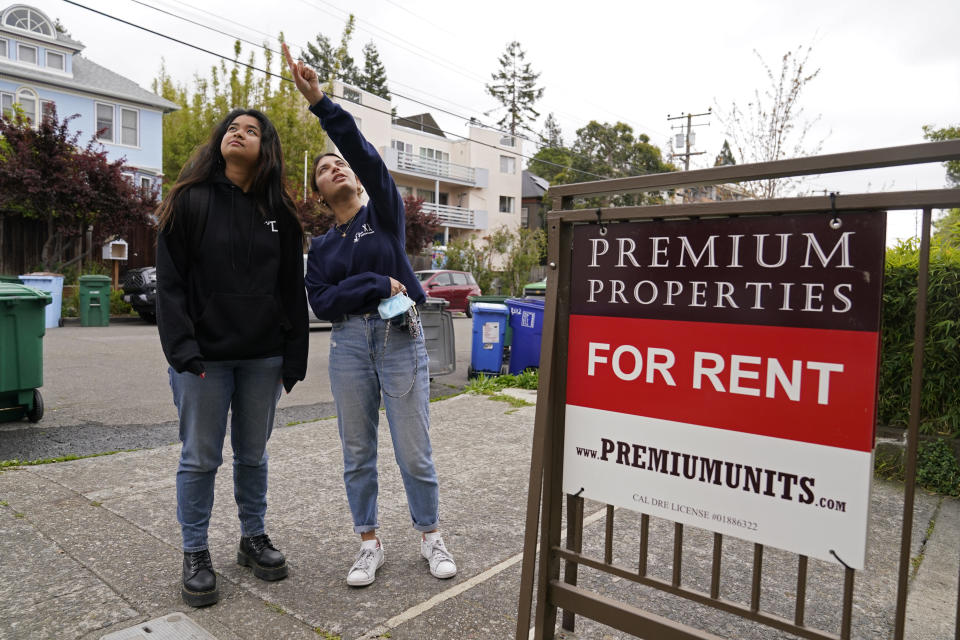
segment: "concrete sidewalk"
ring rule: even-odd
[[[335,419],[275,429],[271,442],[268,534],[289,559],[290,577],[275,583],[262,582],[234,562],[239,533],[229,463],[218,473],[216,501],[210,530],[211,554],[220,579],[221,602],[196,611],[182,604],[179,593],[181,554],[173,485],[180,445],[3,471],[0,480],[0,638],[99,638],[109,634],[131,638],[162,637],[161,630],[193,623],[217,640],[290,638],[497,639],[514,637],[534,406],[517,407],[482,396],[461,395],[432,404],[432,437],[441,486],[441,518],[446,543],[457,559],[460,573],[449,582],[432,579],[419,551],[385,425],[381,430],[380,532],[387,558],[373,585],[359,590],[348,587],[344,580],[357,548],[342,483],[342,460]],[[958,573],[959,502],[919,493],[915,518],[914,554],[922,559],[910,598],[908,638],[952,638]],[[888,638],[892,631],[903,487],[876,482],[872,502],[868,569],[857,573],[853,626],[855,638]],[[580,584],[726,638],[789,638],[793,636],[621,580],[581,569]],[[807,606],[807,624],[838,632],[843,573],[832,564],[810,561]],[[787,553],[766,549],[761,607],[792,619],[792,598],[796,585],[796,561]],[[724,543],[723,598],[748,602],[753,546],[728,538]],[[710,533],[686,528],[683,583],[695,586],[709,579]],[[618,509],[614,563],[636,565],[639,514]],[[673,525],[652,518],[650,572],[669,578]],[[602,504],[587,503],[584,551],[602,557],[603,529]],[[577,620],[576,638],[621,638],[627,635],[587,620]],[[153,627],[149,634],[141,630],[149,620]]]

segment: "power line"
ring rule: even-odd
[[[163,33],[126,20],[99,10],[92,8],[71,0],[63,0],[64,2],[157,36],[214,56],[223,60],[232,62],[283,81],[292,82],[291,78],[286,77],[233,58],[228,57],[210,50]],[[606,176],[603,176],[571,167],[534,158],[519,152],[512,152],[517,156],[549,165],[570,170],[599,179],[610,179]],[[456,137],[483,146],[503,151],[500,147],[456,133],[438,129],[442,133]],[[391,112],[375,108],[369,105],[362,105],[367,109],[394,117]],[[332,97],[343,99],[343,96],[332,95]]]
[[[262,43],[257,43],[178,14],[149,4],[140,0],[130,0],[131,2],[211,31],[246,43],[258,48],[262,47],[278,56],[282,56],[281,52],[271,48]],[[437,106],[393,91],[394,96],[425,106],[429,108],[463,120],[471,124],[483,127],[501,133],[510,135],[535,144],[540,144],[537,140],[505,131],[482,122],[475,117],[467,117]],[[244,25],[231,20],[233,24],[246,28]],[[322,68],[324,75],[329,75],[330,71]],[[394,83],[403,86],[411,87],[402,83]],[[470,109],[461,105],[456,105],[463,108]],[[302,52],[304,47],[298,47]],[[266,36],[272,40],[273,36]],[[266,35],[262,32],[256,32]]]
[[[532,143],[541,147],[546,147],[539,140],[520,134],[512,133],[481,121],[477,118],[464,116],[443,108],[394,91],[393,95],[398,97],[463,120],[474,126],[478,126]],[[129,0],[134,3],[227,37],[242,41],[255,47],[262,47],[282,58],[282,52],[273,49],[263,43],[257,43],[167,10],[162,9],[139,0]],[[592,159],[570,149],[566,150],[572,154],[587,160]],[[252,28],[251,30],[266,36],[271,41],[274,37]],[[242,28],[247,28],[244,24],[229,20],[228,21]],[[320,69],[325,75],[329,75],[330,71],[325,69]],[[413,87],[397,82],[393,83],[413,89]],[[581,172],[587,175],[596,176],[590,172]],[[203,12],[214,17],[218,17],[208,12]],[[525,127],[529,132],[534,133],[529,127]],[[443,99],[436,96],[430,96],[437,99]],[[470,109],[461,105],[456,105],[466,109]],[[297,47],[304,51],[303,47]]]

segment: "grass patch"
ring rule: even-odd
[[[281,615],[285,615],[288,613],[281,606],[270,602],[264,602],[265,606],[272,611]]]
[[[25,513],[15,512],[14,515],[15,518],[23,518],[25,517]]]
[[[499,402],[504,402],[514,407],[515,409],[530,406],[535,406],[534,404],[519,398],[503,394],[490,395],[490,399]]]
[[[429,398],[431,403],[449,399],[458,396],[462,394],[460,391],[456,391],[456,392],[444,395]]]
[[[102,506],[102,502],[98,501],[91,501],[90,504],[91,506],[96,507],[100,507]]]
[[[342,636],[328,632],[318,627],[313,630],[316,634],[325,640],[342,640]]]
[[[6,507],[10,505],[9,504],[7,501],[3,500],[1,501],[0,502],[0,506]]]
[[[127,449],[125,450],[116,450],[83,455],[70,454],[63,456],[38,459],[29,461],[16,459],[0,461],[0,469],[13,467],[32,466],[56,463],[117,454],[117,453],[138,451],[142,449]]]
[[[534,390],[538,388],[539,375],[537,370],[523,372],[517,375],[508,374],[497,376],[487,376],[482,374],[468,383],[465,387],[465,391],[479,394],[492,395],[506,388],[517,388]]]

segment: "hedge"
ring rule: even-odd
[[[927,308],[926,337],[924,347],[923,385],[921,397],[921,433],[933,435],[939,434],[955,438],[960,436],[960,248],[947,246],[935,242],[931,248]],[[915,307],[916,302],[919,250],[917,241],[908,241],[887,250],[883,293],[882,350],[879,390],[878,423],[891,426],[907,426],[909,419]]]

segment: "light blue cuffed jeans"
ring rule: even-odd
[[[379,409],[382,394],[395,454],[406,492],[410,515],[415,529],[426,532],[438,527],[438,483],[429,435],[429,363],[421,328],[419,337],[412,338],[407,328],[395,321],[385,321],[375,313],[350,316],[333,324],[330,342],[329,373],[338,416],[338,426],[343,450],[345,487],[356,534],[378,529],[377,507],[378,487],[377,456]]]
[[[281,390],[282,355],[259,359],[205,362],[206,378],[188,372],[178,373],[169,368],[170,384],[178,411],[182,448],[176,477],[177,515],[182,531],[184,552],[193,552],[207,549],[207,532],[214,499],[214,483],[217,470],[222,463],[222,451],[226,428],[228,411],[232,412],[231,426],[234,490],[243,537],[263,534],[266,504],[268,461],[266,445],[272,431],[275,413]]]

